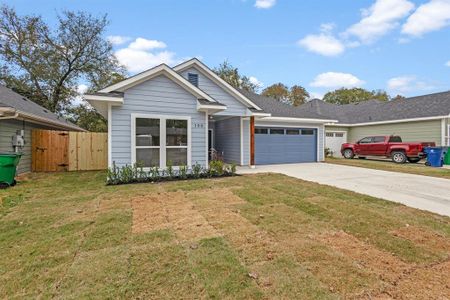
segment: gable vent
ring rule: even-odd
[[[188,81],[195,86],[198,87],[198,80],[199,82],[198,74],[192,73],[188,73]]]

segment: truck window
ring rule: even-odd
[[[384,143],[385,139],[385,137],[379,136],[378,137],[374,137],[373,139],[373,143]]]
[[[400,136],[391,136],[389,140],[390,143],[401,143],[402,141],[402,140]]]
[[[372,143],[373,137],[366,137],[362,139],[358,142],[361,144],[365,144]]]

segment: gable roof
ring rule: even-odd
[[[261,107],[264,112],[270,113],[272,117],[297,118],[312,119],[327,120],[334,121],[335,119],[322,114],[305,109],[301,106],[295,107],[291,105],[283,103],[272,98],[264,96],[251,92],[244,90],[240,90],[241,93],[245,95],[260,107]]]
[[[217,102],[213,98],[197,87],[193,85],[188,81],[164,63],[153,68],[130,77],[115,84],[109,86],[99,91],[98,90],[99,95],[104,95],[107,93],[122,92],[131,87],[141,83],[152,78],[156,77],[160,75],[165,75],[172,80],[178,84],[186,90],[194,95],[198,98],[205,99],[211,102]]]
[[[11,114],[16,114],[16,118],[23,119],[27,119],[36,123],[40,123],[62,129],[68,130],[86,131],[81,128],[61,117],[49,111],[43,107],[15,92],[5,86],[0,84],[0,109],[6,110]]]
[[[312,113],[318,113],[336,119],[341,123],[348,124],[356,124],[378,122],[385,122],[399,120],[407,120],[411,119],[449,117],[450,115],[450,91],[394,100],[385,102],[376,100],[370,100],[361,102],[357,104],[352,104],[340,105],[332,104],[316,99],[302,105],[302,108]]]
[[[239,101],[245,105],[249,108],[252,108],[258,110],[263,110],[244,94],[239,90],[233,87],[217,75],[211,69],[196,58],[193,58],[174,67],[173,70],[177,72],[181,72],[189,68],[193,67],[221,87]]]

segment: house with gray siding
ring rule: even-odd
[[[61,117],[52,113],[43,107],[2,85],[0,85],[0,153],[7,153],[14,152],[21,153],[22,155],[17,171],[19,173],[31,172],[31,155],[32,151],[31,146],[31,133],[33,129],[61,130],[84,131],[84,130]]]
[[[262,164],[273,164],[322,161],[324,157],[324,147],[325,125],[337,120],[299,108],[295,109],[291,106],[253,93],[236,89],[229,85],[198,59],[192,59],[172,68],[163,64],[83,97],[108,120],[109,165],[123,166],[138,163],[147,168],[155,166],[164,168],[169,164],[175,166],[199,164],[207,168],[212,153],[221,156],[225,162],[246,166]]]
[[[319,100],[313,100],[298,107],[293,107],[270,98],[243,90],[234,89],[198,59],[192,59],[173,67],[163,64],[83,97],[108,120],[109,165],[121,166],[140,163],[147,167],[155,166],[164,168],[169,164],[174,166],[200,164],[206,168],[213,154],[218,154],[226,162],[244,166],[323,161],[325,147],[332,148],[337,156],[342,143],[357,140],[369,135],[401,135],[405,141],[434,141],[438,145],[449,145],[450,92],[385,102],[370,100],[358,104],[336,105]]]

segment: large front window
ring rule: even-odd
[[[188,129],[188,124],[187,120],[166,119],[166,160],[167,164],[171,164],[175,166],[187,165],[188,136],[187,127]]]
[[[170,164],[174,166],[190,165],[189,154],[189,133],[190,127],[188,118],[152,117],[136,117],[134,120],[135,124],[134,149],[134,162],[147,168],[156,166],[159,167],[165,167]]]

